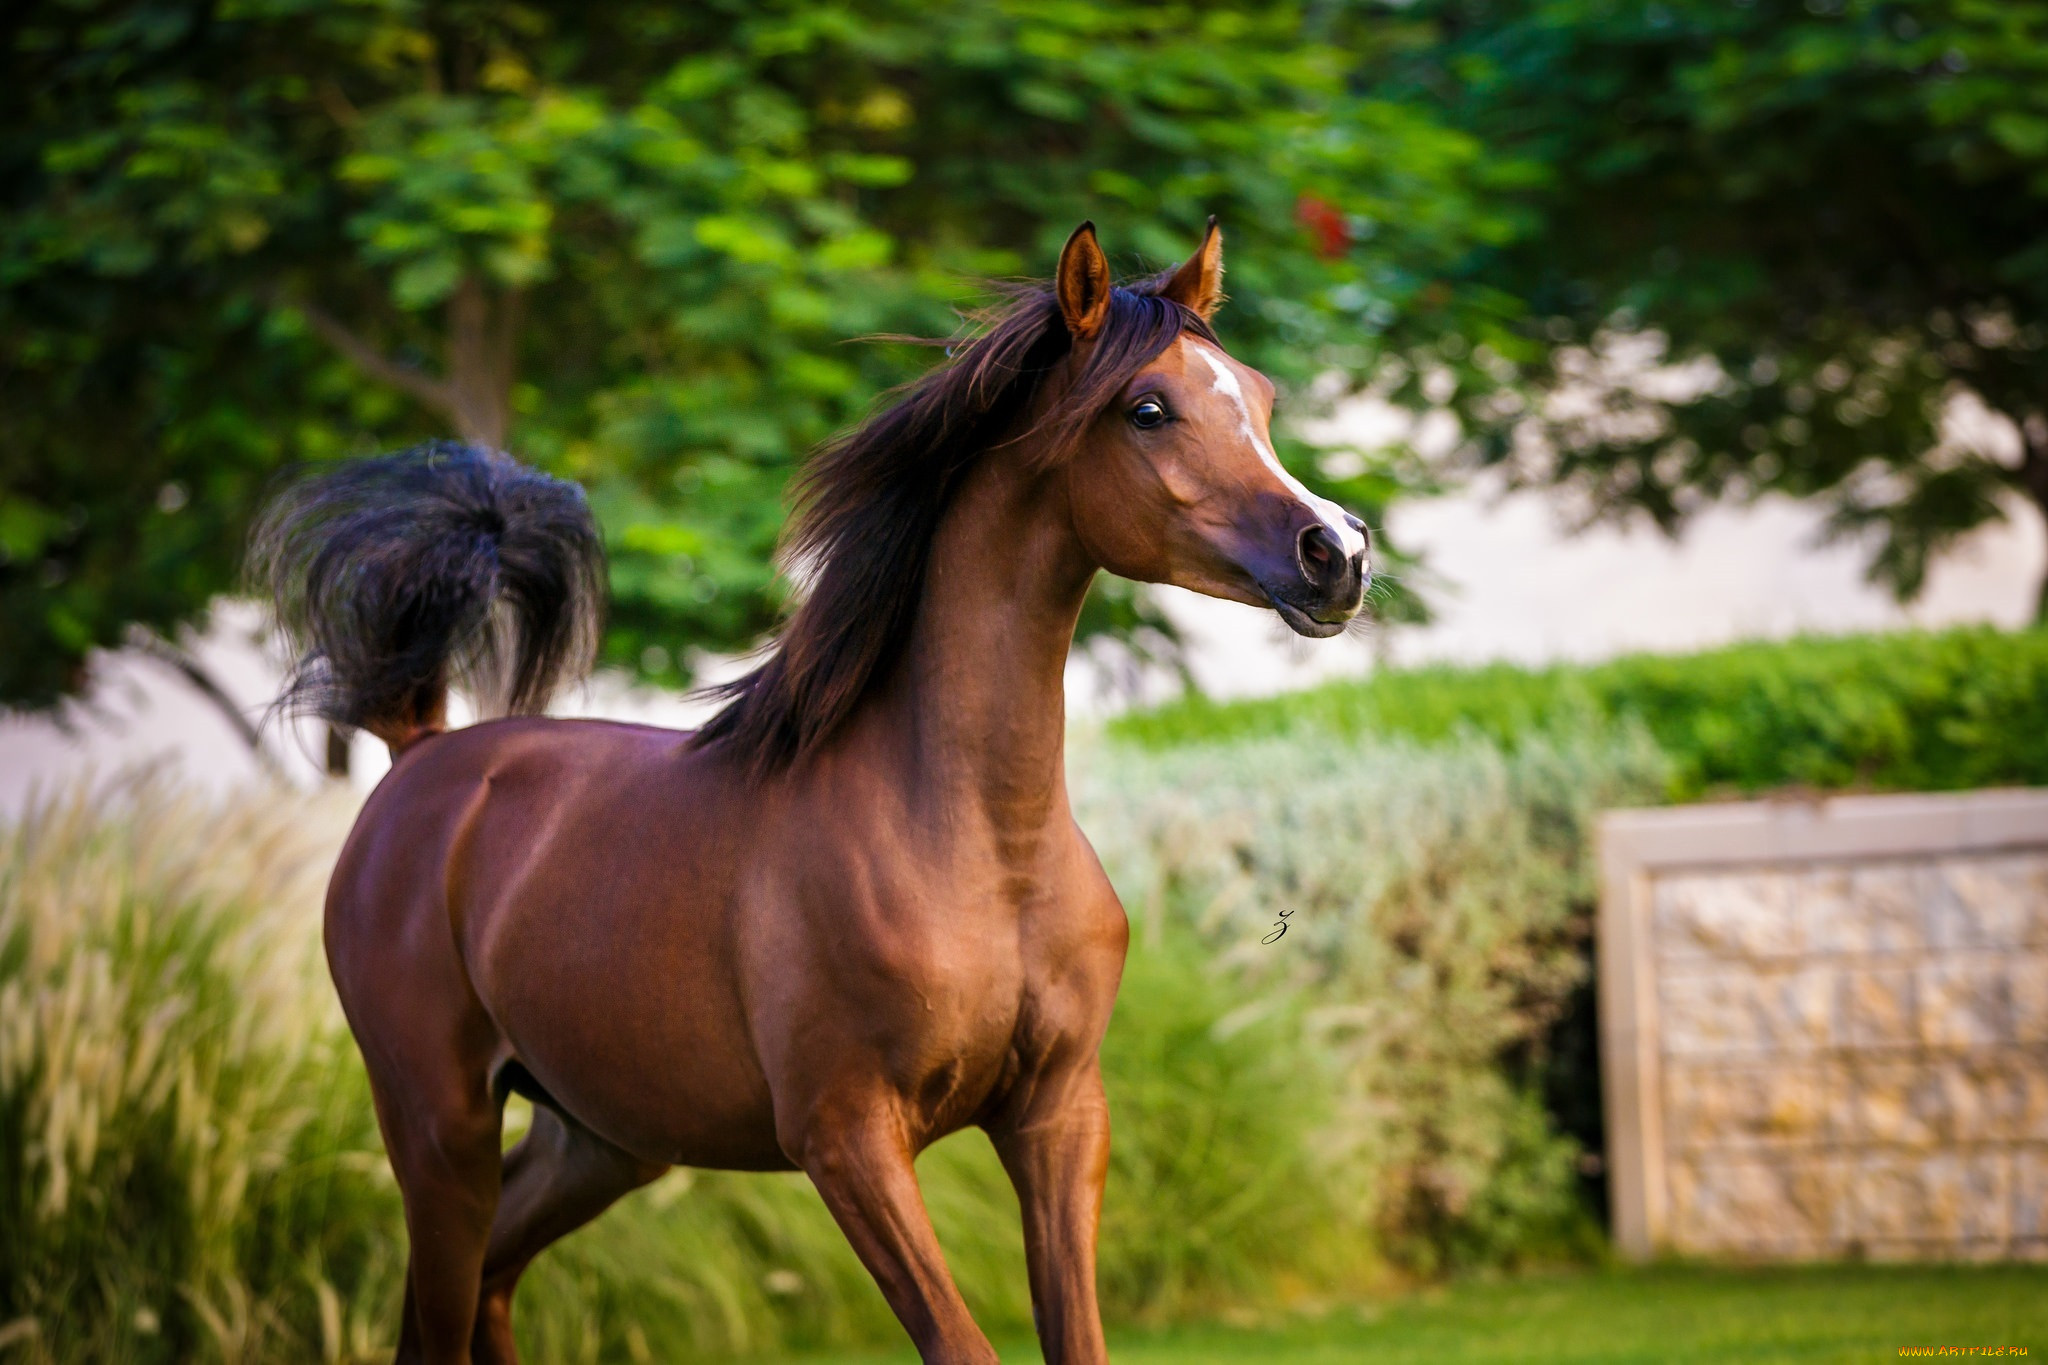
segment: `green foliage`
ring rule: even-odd
[[[1449,263],[1509,230],[1479,192],[1493,172],[1477,141],[1412,108],[1360,93],[1346,75],[1356,58],[1413,37],[1394,14],[1274,0],[1229,9],[1127,2],[623,4],[298,0],[84,0],[25,10],[0,48],[0,628],[0,703],[43,705],[77,684],[81,659],[135,621],[168,632],[230,586],[241,529],[273,470],[451,434],[499,444],[592,488],[614,556],[610,660],[671,683],[688,677],[690,650],[751,645],[781,609],[770,560],[786,481],[799,455],[930,361],[929,351],[846,342],[875,333],[948,334],[980,277],[1046,273],[1067,231],[1092,216],[1123,266],[1155,268],[1181,258],[1212,211],[1231,233],[1231,343],[1315,406],[1305,381],[1328,370],[1367,374],[1378,355],[1497,302],[1434,288]],[[1375,518],[1399,480],[1383,463],[1320,467],[1293,441],[1283,450],[1309,480]]]
[[[1440,39],[1404,53],[1395,76],[1419,102],[1500,152],[1541,168],[1518,195],[1525,228],[1505,249],[1468,261],[1469,276],[1522,301],[1526,312],[1513,344],[1443,354],[1435,368],[1450,366],[1465,382],[1458,400],[1483,456],[1528,483],[1566,485],[1595,516],[1643,512],[1669,530],[1710,500],[1772,492],[1823,499],[1836,532],[1873,542],[1872,575],[1908,597],[1919,590],[1932,557],[2020,495],[2048,510],[2048,257],[2037,226],[2048,192],[2048,6],[2031,0],[1673,0],[1622,6],[1601,0],[1431,0]],[[2017,451],[1990,450],[1941,429],[1945,406],[1967,393],[2019,427]],[[1662,361],[1690,368],[1695,380],[1676,389],[1609,362],[1631,335],[1649,338]],[[1525,403],[1524,397],[1572,387],[1571,404]]]
[[[1641,731],[1624,725],[1599,738],[1587,732],[1529,738],[1513,752],[1473,735],[1438,744],[1336,737],[1314,732],[1145,753],[1119,745],[1079,756],[1076,808],[1133,914],[1140,943],[1190,936],[1213,951],[1219,965],[1255,991],[1249,1019],[1269,1012],[1294,1033],[1289,1065],[1326,1074],[1332,1115],[1317,1135],[1325,1220],[1367,1228],[1376,1252],[1420,1272],[1579,1254],[1589,1238],[1572,1171],[1576,1148],[1554,1130],[1510,1059],[1541,1061],[1544,1040],[1586,972],[1591,899],[1590,824],[1600,808],[1653,801],[1668,781],[1664,760]],[[1269,939],[1285,910],[1285,934]]]
[[[1404,736],[1429,741],[1470,731],[1510,746],[1535,736],[1619,723],[1640,724],[1672,764],[1668,796],[1679,801],[1724,791],[1756,792],[1776,788],[1939,790],[2010,784],[2048,784],[2048,630],[2001,633],[1982,627],[1935,633],[1916,632],[1743,644],[1694,655],[1628,657],[1604,664],[1527,670],[1508,665],[1394,670],[1277,699],[1220,703],[1197,696],[1112,721],[1111,734],[1152,749],[1268,735]]]
[[[1214,1316],[1221,1308],[1256,1309],[1318,1293],[1355,1291],[1370,1279],[1379,1259],[1369,1228],[1351,1209],[1333,1208],[1326,1197],[1346,1179],[1317,1144],[1333,1119],[1330,1059],[1305,1044],[1298,1002],[1220,974],[1212,952],[1190,935],[1175,930],[1135,944],[1103,1059],[1114,1137],[1103,1219],[1100,1286],[1107,1314],[1116,1321],[1171,1322]]]

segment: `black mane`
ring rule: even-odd
[[[730,745],[758,770],[770,771],[804,757],[833,735],[904,644],[916,614],[933,537],[963,474],[1019,419],[1045,375],[1071,351],[1071,338],[1051,290],[1026,288],[951,360],[908,386],[892,404],[816,453],[799,479],[786,552],[815,571],[811,590],[781,633],[775,653],[745,676],[710,691],[730,702],[699,731],[699,742]],[[1090,422],[1139,370],[1185,333],[1216,339],[1200,316],[1161,294],[1167,274],[1113,290],[1108,316],[1081,374],[1035,428],[1048,463],[1067,458]]]

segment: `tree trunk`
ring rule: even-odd
[[[464,276],[446,307],[445,374],[438,377],[393,359],[339,319],[311,303],[280,294],[279,302],[300,312],[315,333],[369,377],[403,391],[443,418],[463,442],[501,450],[508,439],[511,420],[511,390],[515,376],[518,335],[523,315],[523,294],[515,289],[496,294],[478,277]]]
[[[461,440],[492,449],[502,449],[508,439],[511,416],[510,401],[522,300],[518,291],[509,291],[494,298],[485,283],[474,276],[465,276],[448,303],[447,317],[446,385],[450,417]]]
[[[2048,523],[2048,430],[2038,423],[2029,422],[2022,427],[2024,435],[2022,464],[2020,469],[2021,483],[2043,517],[2044,523]],[[2038,585],[2034,618],[2037,625],[2048,625],[2048,570],[2044,570],[2044,576]]]
[[[350,775],[351,746],[349,733],[337,726],[330,724],[325,727],[325,742],[324,765],[326,773],[330,778],[345,779]]]

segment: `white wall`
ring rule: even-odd
[[[1168,590],[1167,610],[1195,643],[1193,668],[1206,692],[1224,696],[1265,694],[1371,669],[1377,651],[1397,662],[1593,660],[1633,651],[1678,652],[1743,639],[1988,622],[2012,629],[2027,624],[2048,556],[2048,532],[2032,506],[2014,502],[2006,522],[1984,528],[1936,565],[1922,598],[1907,607],[1862,579],[1866,555],[1859,546],[1818,544],[1822,517],[1812,508],[1775,497],[1752,507],[1719,507],[1706,512],[1675,542],[1651,527],[1599,527],[1570,537],[1549,503],[1534,493],[1500,496],[1478,491],[1396,506],[1388,530],[1403,546],[1421,553],[1428,567],[1419,584],[1438,618],[1429,626],[1396,631],[1387,639],[1295,640],[1267,613]]]
[[[216,706],[167,665],[129,650],[95,657],[89,694],[52,718],[0,714],[0,818],[19,810],[36,789],[138,764],[163,763],[205,786],[225,789],[259,776],[263,766]],[[209,632],[190,643],[194,654],[251,719],[260,719],[281,685],[282,669],[260,638],[261,615],[252,603],[225,600],[216,607]],[[697,724],[712,707],[677,694],[629,685],[609,674],[594,679],[559,699],[554,709],[559,714],[611,716],[677,727]],[[273,720],[263,723],[269,760],[293,782],[310,786],[323,780],[324,727]],[[371,736],[357,735],[351,754],[351,774],[356,787],[367,792],[389,767],[385,747]],[[450,709],[457,724],[468,719],[458,697]],[[709,670],[713,678],[732,671],[725,661]]]

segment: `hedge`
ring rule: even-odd
[[[1506,665],[1402,669],[1258,701],[1217,702],[1196,696],[1111,721],[1110,736],[1155,751],[1193,743],[1277,736],[1404,737],[1429,742],[1470,730],[1512,748],[1532,736],[1636,720],[1671,760],[1671,800],[1781,788],[1921,790],[2048,784],[2048,629],[2006,633],[1977,626],[1940,632],[1908,632],[1742,644],[1689,655],[1636,655],[1601,664],[1530,669]]]

